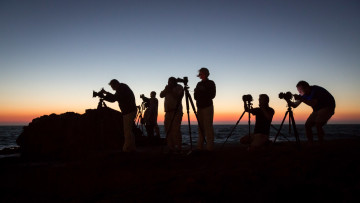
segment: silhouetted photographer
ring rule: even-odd
[[[250,144],[249,149],[250,150],[264,146],[269,140],[269,136],[272,119],[275,112],[273,108],[269,107],[269,99],[268,95],[264,94],[260,94],[259,97],[259,107],[257,108],[253,108],[245,103],[245,102],[247,98],[243,98],[245,111],[250,113],[256,116],[255,126],[253,134],[244,136],[240,139],[240,143],[245,144]]]
[[[108,92],[103,89],[95,95],[107,101],[112,102],[117,101],[123,117],[124,140],[123,151],[126,152],[131,152],[136,150],[135,139],[133,132],[134,121],[137,111],[134,93],[126,84],[122,83],[115,79],[112,79],[109,84],[112,88],[112,89],[116,91],[115,94]]]
[[[305,81],[299,81],[296,86],[300,95],[294,95],[295,102],[288,100],[288,104],[295,108],[302,103],[304,103],[312,107],[313,111],[308,118],[305,124],[307,138],[309,143],[313,143],[313,138],[312,127],[316,127],[318,135],[318,139],[321,143],[323,141],[325,133],[324,132],[323,127],[333,115],[335,111],[335,99],[327,90],[322,87],[315,85],[311,86]]]
[[[171,151],[180,151],[182,148],[182,137],[180,128],[183,115],[182,100],[184,94],[184,90],[182,86],[177,83],[177,79],[173,77],[168,78],[168,83],[165,87],[163,91],[161,91],[160,96],[161,98],[165,98],[164,105],[165,114],[164,125],[166,133],[167,145]]]
[[[143,122],[144,122],[147,133],[147,135],[149,138],[153,138],[154,136],[154,130],[156,133],[156,137],[160,139],[160,135],[159,130],[157,123],[158,111],[158,100],[156,97],[156,92],[154,91],[153,90],[150,94],[150,98],[145,97],[143,94],[139,96],[142,98],[144,104],[146,108],[146,109],[144,113]]]
[[[199,70],[198,76],[202,81],[198,82],[196,87],[194,90],[194,98],[196,101],[198,121],[199,122],[197,146],[198,150],[202,150],[205,138],[206,136],[206,150],[212,151],[214,147],[214,136],[213,123],[214,111],[213,100],[216,95],[216,87],[214,81],[208,79],[210,74],[207,68],[204,67]],[[200,128],[201,125],[202,131]]]

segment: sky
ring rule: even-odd
[[[360,79],[360,1],[300,0],[289,1],[273,0],[232,1],[228,0],[189,0],[159,1],[155,0],[83,1],[35,1],[5,0],[0,3],[0,125],[26,125],[37,117],[54,113],[59,114],[67,112],[85,113],[86,109],[96,109],[99,99],[92,97],[92,90],[98,91],[102,88],[110,92],[114,92],[108,84],[112,78],[128,85],[134,92],[137,105],[141,104],[140,94],[150,97],[150,91],[157,91],[159,102],[159,124],[164,120],[164,99],[159,98],[159,94],[164,88],[170,75],[177,78],[189,77],[189,92],[193,97],[193,90],[200,80],[196,76],[200,67],[207,67],[210,71],[209,79],[215,81],[217,92],[214,102],[215,113],[214,118],[215,124],[235,124],[244,111],[242,96],[249,93],[254,97],[253,106],[258,107],[258,94],[268,94],[270,98],[270,105],[276,111],[272,123],[281,123],[287,109],[286,101],[278,97],[280,92],[298,93],[296,87],[297,81],[304,80],[311,85],[322,86],[332,94],[336,101],[335,114],[329,122],[333,124],[348,123],[360,124]],[[311,107],[302,104],[297,108],[293,109],[295,121],[302,124],[312,111]],[[187,110],[183,99],[184,111],[183,123],[187,123]],[[106,103],[110,107],[119,111],[117,103]],[[191,122],[195,122],[193,110],[190,106]],[[244,118],[239,122],[246,124],[248,120]]]

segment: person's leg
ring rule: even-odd
[[[307,138],[309,143],[312,143],[313,142],[313,138],[312,127],[316,126],[315,125],[316,116],[317,116],[316,112],[312,112],[308,118],[305,124],[306,134]]]
[[[317,123],[316,125],[318,136],[318,140],[319,142],[323,142],[325,133],[324,134],[323,125],[326,125],[324,124]]]
[[[160,132],[158,124],[157,123],[154,127],[155,132],[155,136],[158,138],[160,138]]]
[[[204,133],[201,132],[200,126],[204,126],[204,119],[205,115],[204,114],[204,110],[202,109],[198,109],[197,115],[198,119],[198,124],[199,122],[198,129],[198,133],[197,148],[198,150],[202,150],[203,149],[204,141]]]
[[[147,133],[148,138],[153,138],[154,136],[154,126],[151,124],[146,124],[145,126]]]
[[[248,135],[246,135],[240,138],[240,143],[243,144],[250,144],[250,136]]]
[[[206,146],[207,150],[212,151],[214,147],[214,136],[213,123],[213,119],[214,111],[213,106],[208,106],[210,107],[205,108],[203,114],[204,114],[203,121],[203,127],[204,133],[206,137]]]
[[[172,130],[173,132],[172,133],[174,136],[175,149],[180,151],[182,148],[182,140],[181,125],[183,113],[181,112],[177,112],[175,115],[173,130]]]
[[[164,124],[166,136],[166,139],[168,147],[170,150],[174,150],[174,145],[175,145],[173,137],[173,133],[171,132],[173,127],[174,127],[172,123],[171,122],[174,114],[172,113],[174,112],[166,112],[165,115]]]
[[[323,127],[328,121],[332,116],[333,114],[333,110],[328,108],[322,108],[324,109],[320,109],[317,113],[316,122],[315,120],[318,136],[318,138],[319,142],[323,142],[325,134]]]
[[[250,147],[254,148],[258,148],[264,146],[265,144],[269,139],[268,140],[268,135],[259,133],[258,134],[254,134],[253,137],[252,141],[250,145]]]
[[[124,137],[124,141],[123,150],[124,152],[128,152],[135,151],[136,149],[135,138],[132,130],[133,128],[134,120],[136,115],[136,111],[130,113],[129,114],[123,115],[123,119]]]

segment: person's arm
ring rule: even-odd
[[[216,86],[214,82],[211,82],[209,85],[209,95],[211,99],[214,99],[216,95]]]
[[[295,108],[301,104],[302,102],[310,106],[315,106],[317,102],[317,100],[316,99],[312,99],[308,100],[302,97],[298,97],[300,98],[295,98],[296,100],[297,101],[293,102],[289,100],[288,101],[289,105],[294,108]]]
[[[166,85],[164,90],[160,92],[160,98],[163,98],[168,94],[169,90],[169,86],[167,85]]]
[[[117,93],[113,94],[105,91],[104,94],[105,92],[105,97],[104,95],[103,99],[109,102],[113,102],[117,101]]]
[[[316,105],[318,101],[317,98],[318,98],[322,97],[319,95],[321,91],[315,88],[312,88],[311,91],[310,95],[302,96],[299,95],[295,97],[295,94],[294,96],[296,100],[299,100],[304,103],[312,107]]]
[[[199,88],[199,82],[196,86],[196,88],[194,90],[194,98],[195,100],[199,100],[200,96],[199,93],[200,95]]]
[[[181,85],[177,85],[176,88],[173,88],[173,92],[172,93],[174,94],[175,98],[179,98],[177,99],[181,100],[184,94],[184,90],[182,86]]]
[[[302,102],[312,107],[316,105],[317,103],[317,99],[313,99],[309,100],[302,99]]]
[[[297,100],[294,102],[293,102],[290,100],[286,100],[289,106],[294,108],[298,107],[301,103],[302,101],[301,100]]]

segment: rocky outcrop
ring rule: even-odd
[[[21,156],[32,159],[53,159],[62,158],[66,159],[76,157],[82,157],[94,153],[121,150],[124,142],[122,119],[122,115],[119,111],[106,107],[95,109],[88,109],[83,115],[73,112],[69,112],[58,115],[56,114],[46,115],[33,119],[29,125],[24,127],[24,129],[17,139],[17,144],[20,146]],[[143,145],[147,138],[141,131],[135,130],[136,134],[136,141],[137,145]]]

